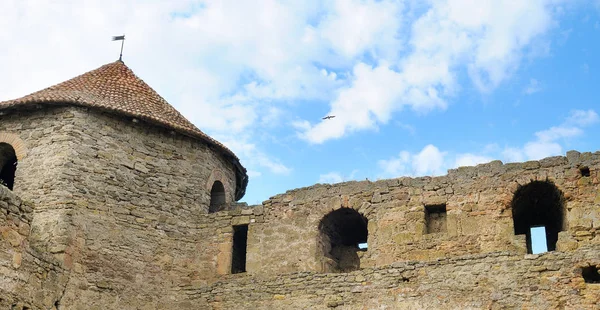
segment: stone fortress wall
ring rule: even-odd
[[[599,182],[600,154],[570,152],[567,157],[552,157],[538,161],[504,164],[498,161],[473,167],[463,167],[451,170],[447,175],[438,177],[404,178],[376,181],[349,182],[332,185],[320,185],[289,191],[264,202],[266,225],[250,225],[248,272],[276,274],[297,271],[316,271],[322,269],[323,257],[319,242],[319,222],[332,211],[341,208],[350,208],[368,219],[368,250],[361,254],[360,267],[377,267],[407,260],[427,260],[464,255],[506,251],[527,254],[526,235],[515,235],[512,204],[515,198],[547,199],[546,204],[556,203],[563,219],[558,234],[557,249],[566,251],[597,243],[600,238],[600,199]],[[444,228],[440,231],[428,232],[428,208],[444,206]],[[552,202],[551,192],[527,193],[526,188],[533,182],[542,186],[542,190],[549,189],[559,191],[559,196]],[[590,176],[582,176],[581,170],[589,170]]]
[[[15,112],[1,117],[0,134],[12,137],[19,159],[13,192],[0,185],[0,309],[293,309],[297,308],[382,309],[469,309],[536,308],[598,309],[600,288],[593,273],[600,265],[600,153],[569,152],[566,157],[554,157],[524,163],[504,164],[497,161],[475,167],[460,167],[441,177],[406,178],[321,185],[292,190],[252,207],[234,203],[235,181],[234,167],[206,145],[167,130],[81,107],[62,107]],[[540,255],[530,255],[523,227],[546,226],[549,244],[557,249]],[[216,181],[221,182],[223,193],[214,195]],[[210,202],[219,199],[218,207]]]

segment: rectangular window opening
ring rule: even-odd
[[[359,243],[358,246],[359,250],[362,251],[366,251],[368,250],[368,246],[367,242],[363,242],[365,243]]]
[[[548,251],[547,247],[546,230],[544,226],[535,226],[530,228],[531,248],[531,254],[538,254],[543,253]]]
[[[247,245],[248,229],[248,225],[240,225],[238,226],[233,226],[233,235],[232,258],[231,273],[233,274],[246,272],[246,257]]]
[[[426,234],[437,233],[443,233],[447,232],[446,213],[446,207],[445,203],[440,205],[435,205],[425,206],[426,233]]]

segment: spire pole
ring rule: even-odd
[[[120,53],[119,60],[122,61],[123,48],[124,44],[124,40],[122,40],[122,44]]]
[[[118,41],[118,40],[122,41],[121,50],[120,52],[119,61],[122,61],[123,48],[124,44],[125,36],[124,34],[120,36],[114,36],[112,37],[112,41]]]

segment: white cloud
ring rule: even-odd
[[[0,100],[15,98],[65,80],[117,58],[119,44],[108,41],[112,35],[126,33],[124,61],[139,75],[201,129],[229,146],[255,176],[265,172],[287,174],[293,170],[273,156],[255,138],[268,133],[286,113],[287,104],[312,100],[329,103],[329,112],[337,118],[314,124],[300,119],[291,123],[302,138],[312,143],[320,143],[362,130],[372,130],[390,121],[395,113],[407,108],[422,113],[446,108],[448,99],[458,92],[457,73],[468,69],[474,83],[482,90],[489,90],[508,78],[518,65],[523,53],[552,26],[552,7],[555,0],[509,1],[463,1],[451,0],[430,2],[420,15],[414,16],[413,2],[341,0],[325,3],[318,1],[283,2],[277,1],[193,1],[92,0],[88,1],[59,0],[50,2],[8,0],[0,2],[0,45],[10,48],[0,49],[0,68],[9,74],[0,75]],[[438,162],[444,153],[432,146],[412,156],[410,164],[394,164],[409,173],[438,173],[443,170]],[[584,114],[577,116],[582,122],[591,122],[595,117]]]
[[[327,183],[331,184],[343,182],[344,180],[342,176],[342,175],[337,172],[328,172],[330,173],[322,174],[319,177],[318,183]]]
[[[243,136],[238,136],[237,139],[229,136],[215,136],[215,138],[229,148],[239,157],[244,160],[243,162],[247,169],[252,171],[255,176],[260,176],[262,174],[259,169],[266,169],[271,173],[281,175],[289,175],[292,171],[292,169],[283,164],[277,159],[270,156],[261,150],[253,143],[248,142],[248,138]]]
[[[377,163],[382,171],[382,177],[417,176],[436,176],[445,174],[448,169],[464,166],[473,166],[484,163],[488,163],[494,159],[485,155],[480,155],[469,153],[463,153],[453,154],[447,151],[440,151],[438,147],[430,144],[424,147],[419,153],[413,154],[407,151],[401,151],[398,156],[387,160],[381,160]]]
[[[400,152],[398,157],[392,158],[388,160],[381,160],[377,163],[382,170],[384,176],[392,176],[396,177],[401,176],[412,176],[435,175],[440,175],[446,173],[445,160],[446,152],[441,152],[438,148],[433,145],[426,145],[419,153],[413,154],[406,151]]]
[[[538,92],[542,90],[542,87],[539,81],[535,79],[531,78],[529,83],[526,87],[523,92],[526,94],[530,95]]]
[[[444,157],[447,154],[444,152],[440,152],[438,148],[432,145],[428,145],[419,153],[413,158],[413,171],[418,175],[423,175],[428,174],[437,175],[445,173],[445,169],[443,169],[443,165]]]
[[[247,175],[248,173],[249,178],[256,178],[261,176],[262,174],[261,172],[252,170],[247,170]]]
[[[589,73],[589,64],[585,63],[581,66],[581,70],[586,74]]]
[[[546,130],[540,131],[535,133],[535,134],[539,141],[543,142],[554,141],[558,139],[565,138],[574,137],[582,134],[584,132],[580,128],[576,127],[568,127],[563,125],[563,126],[552,127]]]
[[[566,121],[566,123],[571,125],[578,126],[588,126],[597,123],[600,119],[597,113],[593,110],[576,110],[572,111]]]
[[[299,130],[307,130],[311,128],[310,122],[309,122],[305,120],[295,120],[297,121],[292,121],[291,126]]]
[[[369,0],[365,1],[351,0],[334,0],[330,12],[319,25],[318,29],[324,39],[330,42],[332,47],[338,54],[350,59],[360,56],[366,52],[385,58],[396,53],[399,45],[397,35],[401,22],[401,17],[400,13],[401,5],[392,1],[377,1]]]
[[[320,174],[317,183],[327,183],[331,184],[343,182],[355,179],[356,174],[360,171],[356,169],[349,174],[351,175],[345,175],[338,172],[331,172],[324,174]]]
[[[271,106],[273,107],[268,107],[261,117],[260,118],[260,124],[265,127],[268,128],[276,127],[280,125],[285,114],[283,110],[277,107]]]
[[[506,162],[521,162],[525,161],[525,157],[524,153],[521,149],[512,147],[508,147],[503,150],[501,154],[501,158],[504,158]]]
[[[562,147],[559,143],[546,141],[535,141],[526,143],[523,149],[525,156],[528,160],[538,160],[546,157],[553,156],[561,155],[563,151]]]
[[[496,143],[486,144],[480,152],[462,153],[453,153],[449,151],[441,151],[434,145],[427,145],[419,152],[415,154],[405,151],[401,151],[398,156],[387,160],[379,160],[378,165],[381,171],[381,177],[418,176],[434,176],[443,174],[449,169],[464,166],[474,166],[500,159],[506,162],[522,162],[528,160],[538,160],[550,156],[563,155],[563,149],[561,142],[584,134],[583,127],[593,125],[599,121],[597,113],[593,110],[573,110],[561,125],[552,127],[546,130],[542,130],[535,133],[535,139],[526,143],[521,147],[506,147],[502,149]],[[576,128],[575,124],[581,124]]]
[[[521,148],[512,147],[508,147],[503,151],[503,155],[506,161],[511,162],[527,160],[536,160],[551,156],[563,155],[563,149],[561,142],[584,134],[583,128],[594,124],[598,122],[599,118],[597,114],[594,110],[573,110],[562,124],[558,126],[554,126],[548,129],[539,131],[535,133],[536,139],[528,142]]]
[[[398,158],[392,158],[388,160],[379,160],[378,163],[379,166],[382,170],[385,177],[409,176],[413,175],[410,169],[411,163],[411,159],[412,155],[407,151],[403,151],[399,153]]]
[[[397,50],[408,52],[379,58],[374,65],[359,63],[353,67],[350,85],[340,91],[335,99],[331,101],[329,114],[342,116],[334,122],[325,121],[305,127],[298,135],[311,143],[322,143],[330,139],[335,139],[360,130],[372,130],[389,121],[394,113],[407,106],[420,113],[446,108],[448,99],[458,91],[456,83],[458,72],[466,68],[475,85],[482,91],[490,91],[511,75],[518,67],[523,53],[553,26],[552,17],[552,6],[557,2],[539,0],[531,1],[461,0],[431,1],[431,6],[413,22],[410,28],[404,31],[399,28],[399,35],[408,37],[407,46],[402,46],[399,40],[390,40]],[[347,55],[356,55],[356,50],[345,49]],[[362,51],[358,42],[348,43]],[[382,18],[382,24],[388,19]],[[346,35],[340,33],[341,39]]]
[[[454,167],[469,166],[475,166],[479,164],[486,163],[493,161],[494,159],[490,157],[479,155],[472,154],[468,153],[464,153],[466,154],[461,154],[457,156],[454,166]]]
[[[440,99],[436,88],[421,88],[409,87],[403,76],[385,65],[374,67],[360,63],[354,67],[353,73],[354,79],[351,86],[341,90],[336,100],[332,102],[330,111],[327,115],[336,115],[334,119],[325,120],[313,126],[308,122],[296,123],[296,128],[300,123],[302,128],[306,128],[299,136],[312,143],[321,143],[327,140],[341,137],[347,133],[365,129],[375,129],[378,123],[386,123],[390,120],[393,111],[399,110],[404,106],[408,106],[417,111],[428,111],[437,108],[446,108],[446,103]]]
[[[396,122],[396,126],[403,129],[407,131],[412,135],[415,135],[416,133],[416,128],[413,126],[409,124],[405,124],[401,122],[397,121],[399,122]]]

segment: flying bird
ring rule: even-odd
[[[327,116],[326,116],[321,119],[325,120],[335,118],[335,116],[331,115]]]

